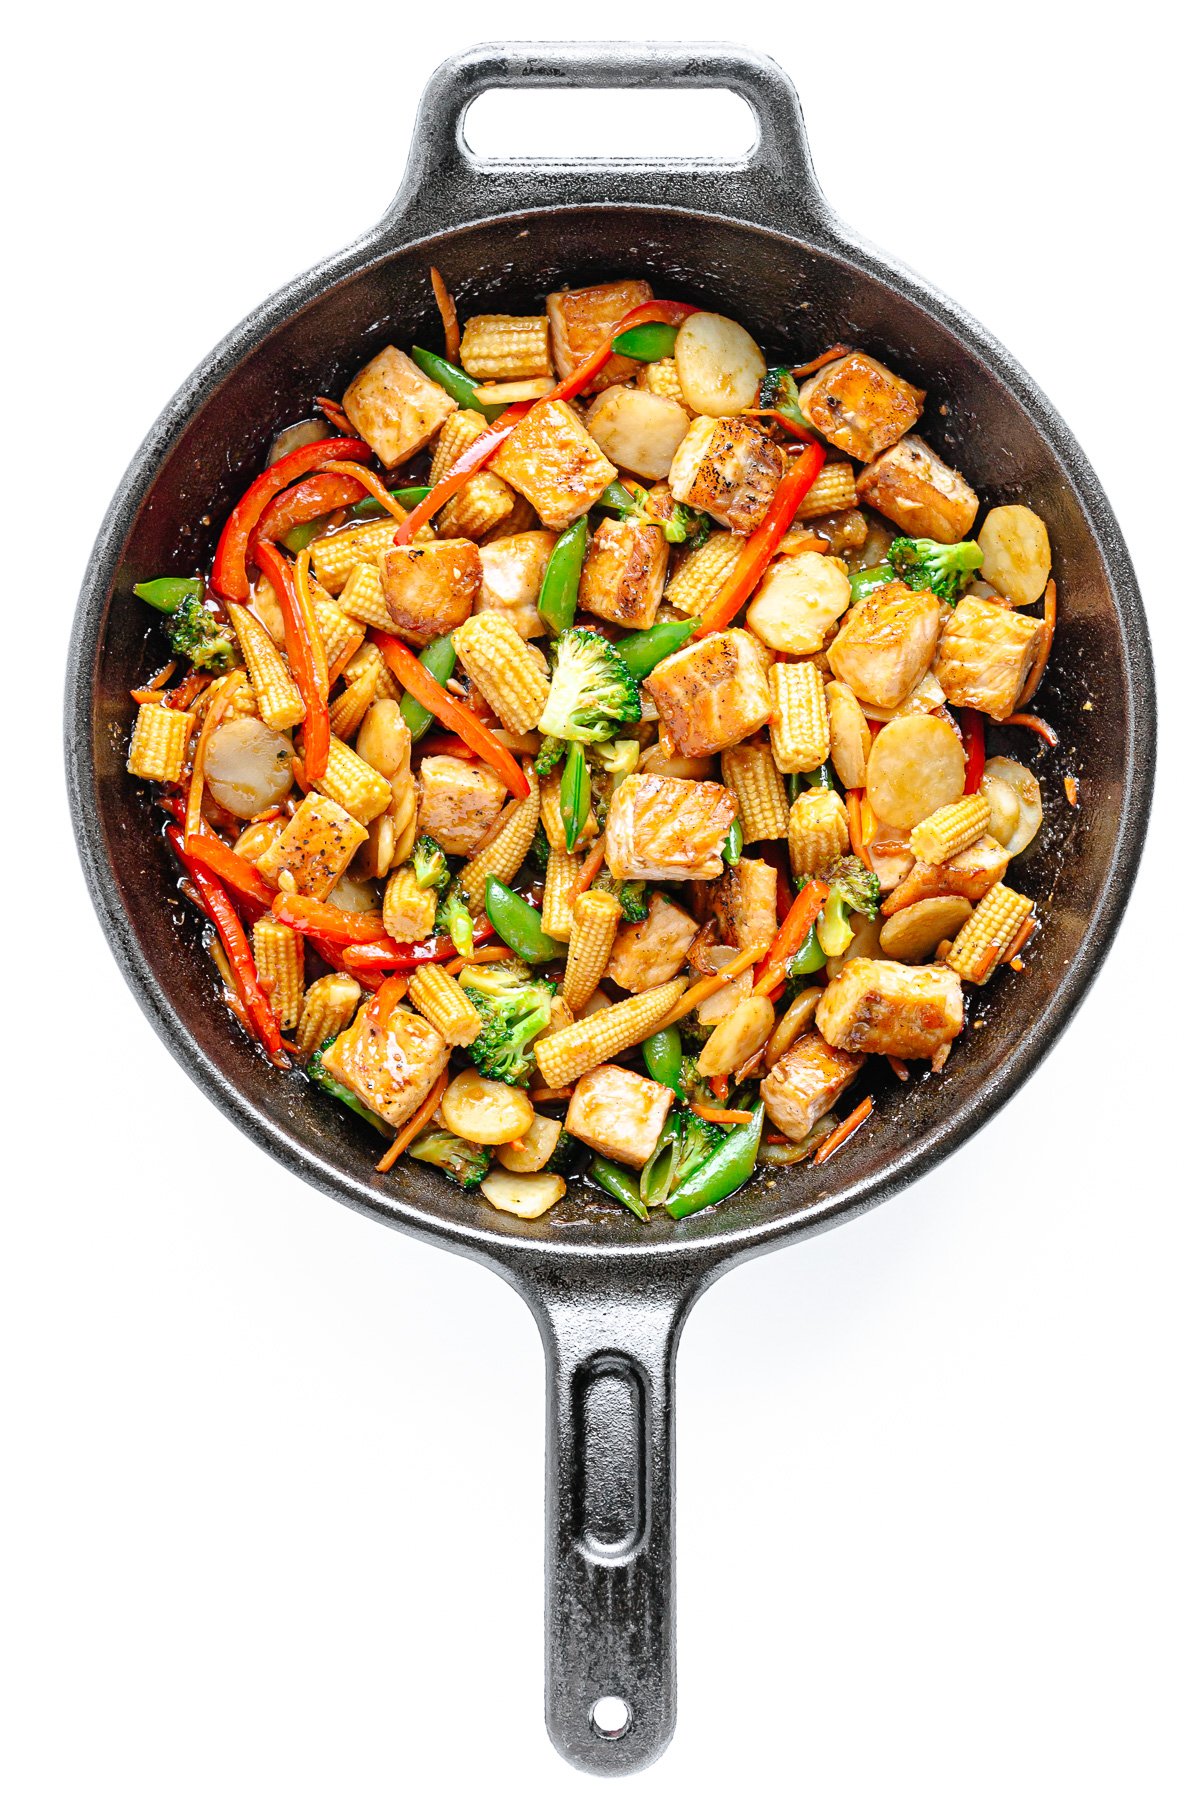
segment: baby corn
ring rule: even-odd
[[[680,978],[617,1003],[535,1042],[534,1048],[538,1066],[546,1085],[554,1089],[568,1086],[587,1072],[649,1037],[683,995],[688,985],[686,979]]]
[[[773,756],[778,769],[784,773],[810,772],[818,768],[828,759],[830,751],[830,725],[823,680],[815,664],[808,662],[775,663],[768,670],[772,709],[770,733]]]
[[[306,1060],[331,1036],[340,1034],[350,1024],[361,997],[361,987],[353,977],[343,973],[331,973],[319,978],[311,984],[305,995],[295,1042],[302,1057]]]
[[[188,740],[194,721],[190,713],[154,702],[140,705],[131,739],[126,771],[137,778],[172,783],[181,779]]]
[[[450,1045],[467,1046],[478,1034],[482,1025],[481,1015],[467,998],[459,984],[440,965],[432,964],[414,971],[409,981],[408,997],[414,1006]]]
[[[747,742],[723,751],[721,760],[722,779],[737,798],[744,843],[786,838],[788,829],[788,807],[785,784],[768,745]]]
[[[615,895],[589,888],[574,902],[573,923],[565,972],[561,992],[567,1006],[576,1014],[585,1005],[595,991],[608,963],[621,915],[621,907]]]
[[[1032,901],[998,881],[986,894],[956,936],[946,959],[949,966],[961,979],[976,985],[985,984],[1009,950],[1025,922],[1034,910]]]

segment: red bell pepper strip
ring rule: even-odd
[[[347,945],[342,952],[342,959],[348,972],[359,975],[365,972],[406,971],[428,964],[452,961],[460,954],[448,936],[437,936],[415,943],[402,943],[389,939]],[[485,918],[476,922],[473,931],[473,942],[477,947],[495,934],[493,925]]]
[[[324,775],[328,763],[330,736],[328,701],[329,675],[322,641],[311,606],[295,580],[291,565],[274,544],[256,537],[251,555],[272,582],[283,618],[287,659],[305,704],[304,737],[304,776],[310,786]]]
[[[825,461],[826,454],[822,445],[812,442],[790,463],[777,488],[764,521],[748,538],[720,591],[700,615],[690,641],[694,642],[712,632],[724,630],[732,621],[753,592],[781,541],[790,527],[798,506],[815,481]]]
[[[528,780],[517,761],[465,704],[449,694],[406,645],[393,636],[373,627],[368,634],[371,642],[379,649],[390,672],[414,699],[499,773],[512,794],[521,800],[530,793]]]
[[[187,871],[206,914],[216,929],[225,952],[241,1003],[265,1049],[274,1060],[282,1057],[283,1043],[278,1024],[266,995],[259,982],[252,953],[244,930],[226,890],[201,862],[188,853],[180,826],[171,823],[166,830],[167,839]]]
[[[253,863],[225,843],[202,819],[199,832],[193,836],[184,835],[184,848],[188,856],[205,864],[227,887],[232,889],[245,900],[265,910],[270,908],[274,895]],[[179,826],[186,826],[186,805],[179,795],[164,795],[160,803],[171,815]]]
[[[976,709],[963,709],[959,715],[966,753],[966,764],[964,793],[971,796],[979,791],[984,767],[987,759],[983,718]]]
[[[280,493],[268,506],[257,527],[257,536],[277,542],[294,528],[321,517],[339,508],[355,504],[361,496],[362,485],[348,476],[335,473],[319,472]]]
[[[754,985],[754,994],[767,994],[784,978],[788,960],[800,947],[820,913],[829,893],[828,887],[822,880],[810,879],[798,894],[763,961],[759,964]]]
[[[316,936],[338,945],[375,941],[385,938],[382,916],[379,912],[355,912],[307,897],[279,892],[272,899],[272,912],[277,919],[303,934]]]
[[[213,568],[212,587],[225,599],[244,601],[250,592],[246,561],[251,539],[265,512],[277,495],[299,478],[333,458],[366,461],[372,456],[369,447],[359,439],[337,437],[302,446],[268,467],[251,485],[231,512],[219,539]]]

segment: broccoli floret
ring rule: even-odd
[[[543,1172],[562,1175],[571,1172],[581,1147],[579,1140],[569,1134],[563,1129],[560,1133],[551,1156],[543,1167]]]
[[[483,1027],[467,1051],[484,1076],[513,1085],[526,1085],[534,1068],[531,1042],[548,1023],[556,987],[548,980],[530,978],[523,965],[504,962],[463,971],[463,990],[480,1015]]]
[[[473,948],[473,922],[461,887],[456,884],[445,893],[439,904],[435,920],[435,930],[450,937],[459,955],[468,956]]]
[[[437,1167],[465,1191],[477,1188],[487,1173],[490,1162],[488,1151],[441,1127],[429,1127],[418,1134],[408,1146],[408,1154],[416,1160]]]
[[[167,632],[171,647],[176,655],[187,658],[195,669],[215,674],[224,673],[233,665],[236,647],[232,636],[198,600],[188,597],[167,623]]]
[[[887,560],[895,575],[914,590],[927,590],[953,606],[982,562],[982,553],[977,543],[969,541],[946,545],[927,538],[896,537],[888,549]]]
[[[547,735],[587,743],[600,742],[614,737],[621,726],[641,719],[641,703],[638,683],[614,648],[599,633],[580,627],[570,627],[558,640],[557,659],[540,727]]]
[[[534,771],[540,776],[549,775],[565,754],[567,747],[565,740],[559,737],[545,736],[534,763]]]
[[[855,912],[873,920],[878,912],[880,893],[879,877],[855,856],[847,856],[838,859],[823,872],[822,878],[828,885],[830,891],[817,924],[817,939],[826,957],[843,955],[855,934],[849,916]]]
[[[679,544],[695,538],[702,542],[711,529],[711,519],[685,504],[676,503],[669,518],[664,519],[648,512],[649,496],[645,488],[635,484],[631,489],[620,481],[614,481],[604,490],[596,504],[600,507],[616,512],[625,520],[638,524],[650,524],[660,526],[668,543]]]
[[[386,1135],[389,1129],[385,1121],[366,1106],[358,1097],[335,1078],[323,1062],[323,1054],[336,1040],[337,1033],[330,1035],[313,1053],[304,1066],[304,1074],[324,1092],[339,1101],[378,1131]]]
[[[812,431],[812,426],[801,410],[798,386],[789,368],[780,366],[768,369],[759,386],[759,404],[761,408],[776,411],[807,432]]]
[[[635,772],[641,752],[641,747],[636,739],[621,738],[596,745],[592,753],[596,763],[606,774],[622,778]]]
[[[678,1128],[680,1151],[673,1185],[677,1185],[687,1178],[712,1152],[726,1135],[716,1123],[702,1119],[689,1109],[678,1115]]]
[[[423,835],[415,844],[412,854],[413,871],[418,887],[422,889],[435,888],[440,895],[451,882],[451,873],[446,856],[440,845],[431,836]]]
[[[529,860],[538,874],[544,876],[548,868],[550,845],[544,826],[539,820],[529,852]]]
[[[618,900],[621,907],[623,922],[638,923],[647,918],[649,907],[645,896],[646,882],[642,880],[621,882],[612,877],[606,869],[602,869],[593,882],[593,886],[601,891],[613,894]]]

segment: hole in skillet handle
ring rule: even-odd
[[[630,1710],[626,1702],[618,1696],[601,1696],[594,1702],[589,1716],[592,1731],[599,1737],[610,1740],[620,1739],[626,1734],[632,1721]]]
[[[744,164],[755,148],[758,134],[753,111],[744,98],[727,88],[674,89],[600,88],[531,89],[491,88],[470,102],[463,117],[463,137],[471,156],[482,162],[545,157],[547,145],[553,145],[555,161],[610,159],[614,154],[635,160],[684,159]]]

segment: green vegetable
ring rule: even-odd
[[[176,614],[187,600],[201,601],[204,593],[204,582],[198,578],[185,578],[165,577],[134,585],[132,590],[135,596],[144,601],[163,614]]]
[[[735,818],[729,832],[722,849],[722,856],[724,861],[731,866],[737,862],[741,854],[744,842],[744,834],[740,819]]]
[[[673,356],[678,328],[662,322],[647,322],[633,327],[618,336],[613,343],[613,351],[642,362],[650,363]]]
[[[544,826],[539,820],[530,849],[528,859],[538,873],[544,876],[548,867],[550,845]]]
[[[616,736],[621,725],[641,720],[641,703],[638,684],[620,655],[597,632],[572,626],[558,639],[557,658],[539,728],[546,734],[577,742],[599,742]]]
[[[713,521],[710,515],[696,510],[683,503],[676,503],[671,518],[664,525],[664,535],[668,543],[678,544],[690,540],[692,548],[700,548],[707,540],[712,531]]]
[[[675,1219],[680,1219],[727,1198],[743,1186],[753,1173],[765,1118],[765,1106],[760,1102],[754,1107],[751,1120],[732,1129],[709,1155],[703,1159],[678,1186],[667,1203],[666,1211]]]
[[[480,405],[476,397],[477,385],[465,371],[436,354],[415,346],[411,350],[412,359],[427,377],[442,386],[460,407],[481,412],[490,423],[504,411],[504,407]]]
[[[514,1085],[527,1085],[535,1066],[531,1042],[548,1024],[555,991],[553,983],[530,977],[528,970],[509,962],[467,967],[462,973],[461,987],[483,1021],[481,1030],[468,1049],[468,1055],[485,1076]],[[555,946],[560,955],[562,946]]]
[[[525,962],[535,964],[560,959],[564,954],[564,946],[544,933],[541,913],[494,876],[488,876],[485,892],[485,911],[500,938]]]
[[[195,669],[215,674],[224,673],[232,667],[237,648],[231,633],[219,623],[215,614],[209,611],[197,600],[188,597],[170,621],[167,631],[172,650],[179,656],[186,657]]]
[[[683,646],[695,630],[696,622],[693,618],[660,622],[646,630],[628,635],[619,641],[615,648],[618,655],[636,681],[641,681],[666,657]]]
[[[489,1168],[490,1158],[487,1150],[466,1140],[443,1128],[430,1126],[420,1132],[408,1146],[408,1155],[417,1160],[437,1167],[459,1186],[468,1191],[478,1188]]]
[[[328,1037],[312,1055],[305,1066],[305,1073],[311,1081],[326,1093],[336,1099],[384,1135],[390,1135],[390,1129],[382,1118],[367,1107],[352,1092],[337,1081],[322,1061],[324,1051],[336,1041],[336,1033]]]
[[[451,636],[446,636],[432,641],[419,656],[419,661],[441,686],[445,686],[453,673],[456,662],[456,653]],[[401,715],[409,729],[414,743],[424,736],[432,722],[433,715],[406,692],[399,703]]]
[[[323,518],[318,518],[294,527],[285,534],[281,541],[284,548],[293,555],[297,555],[315,538],[323,523]]]
[[[818,938],[817,926],[814,922],[800,948],[788,961],[786,968],[787,980],[812,974],[824,967],[827,959],[826,954]]]
[[[538,612],[557,638],[573,624],[581,573],[588,546],[588,528],[586,515],[581,517],[560,535],[547,562],[538,601]]]
[[[582,747],[578,742],[573,742],[568,751],[560,783],[560,810],[567,850],[573,851],[586,823],[591,807],[591,779]]]
[[[668,543],[679,544],[694,536],[697,544],[704,542],[711,531],[712,519],[683,504],[675,503],[671,516],[667,520],[648,514],[649,495],[643,487],[635,485],[632,491],[619,481],[614,481],[602,492],[595,505],[616,512],[628,521],[660,527]]]
[[[417,485],[389,490],[392,497],[408,510],[412,510],[426,498],[431,490],[428,486]],[[367,519],[384,516],[384,509],[378,501],[369,496],[349,507],[349,516],[356,519]]]
[[[628,1170],[606,1158],[595,1156],[588,1171],[592,1179],[607,1192],[619,1201],[644,1222],[648,1220],[649,1214],[640,1196],[638,1184]]]
[[[643,1042],[642,1049],[646,1069],[651,1078],[670,1088],[682,1096],[682,1047],[678,1026],[671,1025],[653,1034]]]
[[[689,1109],[678,1114],[677,1119],[680,1142],[680,1154],[675,1177],[678,1186],[688,1179],[725,1139],[726,1131],[714,1122],[703,1119]]]
[[[545,736],[534,763],[534,770],[540,777],[549,774],[565,754],[567,746],[564,739],[550,736]]]
[[[760,407],[778,412],[805,431],[811,432],[813,428],[801,410],[798,386],[790,369],[781,365],[769,369],[760,384],[759,397]]]
[[[828,883],[830,891],[815,928],[819,944],[826,957],[841,956],[849,946],[854,934],[849,914],[857,913],[873,919],[878,913],[880,890],[879,877],[853,855],[837,859],[821,876]]]
[[[473,948],[473,922],[461,887],[454,885],[445,894],[439,904],[435,920],[435,930],[450,937],[459,955],[469,956]]]
[[[639,1197],[648,1208],[663,1205],[676,1182],[680,1148],[679,1136],[675,1119],[672,1115],[666,1120],[657,1145],[642,1169],[639,1180]]]
[[[543,1167],[543,1173],[564,1174],[572,1172],[577,1152],[581,1149],[581,1141],[562,1129],[559,1133],[554,1149]]]
[[[886,562],[852,572],[850,577],[851,597],[851,604],[855,604],[896,579],[896,575],[890,564]]]
[[[804,779],[809,787],[830,790],[834,785],[834,775],[832,763],[829,760],[814,770],[805,772]]]
[[[614,778],[612,784],[613,791],[622,779],[636,771],[641,751],[641,747],[635,739],[618,739],[595,745],[591,753],[593,759],[604,773]]]
[[[983,555],[977,543],[966,541],[947,545],[927,538],[896,537],[887,551],[888,564],[895,575],[912,589],[929,591],[953,606],[982,563]]]
[[[417,886],[423,890],[434,886],[440,895],[451,881],[451,872],[444,852],[441,847],[431,836],[423,835],[415,844],[412,854],[412,863]]]
[[[608,485],[595,502],[595,506],[614,511],[624,518],[645,522],[645,507],[649,497],[645,489],[637,485],[631,490],[621,481],[615,480]]]
[[[638,923],[647,917],[649,908],[645,896],[646,881],[642,880],[623,882],[616,881],[606,869],[601,869],[593,884],[597,890],[614,894],[621,905],[623,922]]]

